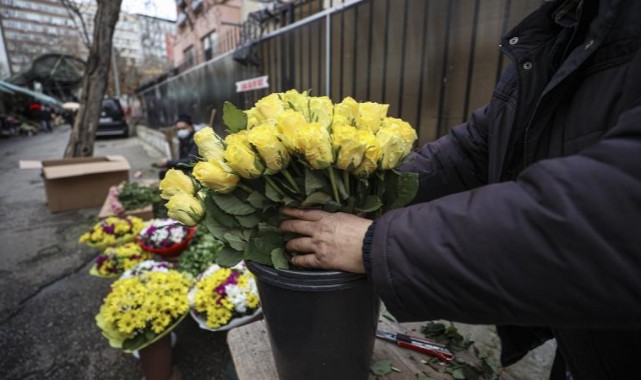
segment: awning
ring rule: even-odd
[[[0,91],[11,92],[16,92],[31,96],[39,101],[39,102],[56,106],[61,106],[61,102],[54,98],[50,96],[22,87],[0,80]]]

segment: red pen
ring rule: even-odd
[[[440,360],[446,362],[453,360],[455,356],[454,354],[447,346],[420,338],[413,337],[408,335],[397,333],[392,333],[379,330],[375,333],[377,337],[395,343],[400,347],[413,350],[435,357]]]

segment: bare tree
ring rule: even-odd
[[[122,0],[97,0],[97,8],[94,20],[93,37],[89,49],[89,55],[82,85],[82,92],[80,102],[81,106],[75,120],[68,144],[65,150],[64,157],[70,157],[93,156],[95,135],[101,111],[102,101],[107,85],[112,47],[112,41],[115,28],[119,16]],[[61,0],[64,4],[65,0]]]

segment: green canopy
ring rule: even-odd
[[[22,87],[0,80],[0,91],[9,92],[16,92],[24,94],[32,97],[38,100],[39,102],[56,106],[62,106],[61,102],[54,98],[50,96]]]

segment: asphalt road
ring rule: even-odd
[[[52,214],[47,208],[43,183],[38,169],[18,169],[19,160],[31,160],[61,158],[69,135],[69,126],[57,127],[53,133],[0,139],[0,379],[26,379],[76,379],[140,379],[142,375],[138,362],[132,355],[110,347],[93,321],[111,281],[90,276],[88,271],[98,252],[78,244],[77,239],[83,232],[97,221],[98,207]],[[181,369],[185,379],[234,379],[233,368],[226,342],[226,333],[214,333],[199,329],[195,322],[188,316],[176,329],[178,340],[173,352],[175,364]],[[125,139],[104,139],[95,141],[95,155],[120,154],[127,158],[131,166],[131,174],[140,171],[143,178],[156,179],[157,174],[150,164],[160,158],[160,153],[148,148],[136,136]]]

